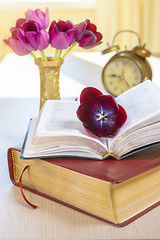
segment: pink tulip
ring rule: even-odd
[[[66,21],[66,22],[61,20],[56,23],[56,21],[52,21],[52,22],[49,29],[50,40],[51,46],[55,48],[60,50],[62,49],[66,49],[73,43],[74,39],[74,28],[72,23],[68,21]]]
[[[28,50],[29,51],[43,50],[48,47],[49,43],[49,33],[42,29],[42,27],[37,22],[30,20],[29,20],[22,25],[17,32],[17,36],[18,38]]]
[[[30,50],[27,49],[22,42],[18,39],[17,32],[21,26],[25,21],[25,19],[23,18],[19,18],[21,19],[18,19],[16,23],[16,27],[11,28],[10,30],[12,34],[12,37],[8,38],[9,39],[4,39],[4,42],[18,55],[22,56],[26,55],[30,53]]]
[[[86,20],[75,26],[75,41],[79,43],[79,46],[85,49],[89,49],[97,46],[103,42],[101,42],[102,36],[103,35],[99,32],[97,32],[97,27],[92,22],[91,24],[89,19]]]
[[[47,7],[45,13],[43,12],[39,9],[37,9],[34,11],[30,9],[26,11],[28,12],[25,13],[26,19],[26,21],[32,20],[40,24],[43,29],[47,29],[49,25],[49,11]]]
[[[17,55],[22,56],[26,55],[30,53],[30,51],[24,47],[24,46],[19,40],[12,37],[11,37],[7,39],[4,39],[4,41]]]

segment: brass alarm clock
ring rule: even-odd
[[[112,45],[111,45],[106,48],[102,50],[102,54],[105,54],[114,51],[118,52],[107,62],[107,63],[104,67],[102,73],[102,79],[103,85],[107,92],[111,94],[116,97],[117,96],[121,94],[127,90],[148,79],[152,80],[152,72],[151,67],[146,58],[150,56],[152,54],[146,49],[145,48],[145,43],[142,47],[139,36],[136,32],[129,30],[123,30],[116,33],[113,39]],[[128,51],[129,50],[119,51],[119,49],[120,49],[118,45],[114,45],[115,40],[118,34],[123,32],[127,32],[134,33],[138,37],[139,45],[132,48],[132,50]]]

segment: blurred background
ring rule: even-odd
[[[129,29],[137,32],[140,36],[142,44],[147,43],[146,48],[152,52],[152,55],[160,56],[160,0],[51,0],[27,0],[0,0],[0,62],[7,53],[11,51],[9,47],[3,43],[3,39],[7,38],[11,35],[9,29],[15,25],[17,19],[24,16],[24,14],[29,8],[34,10],[38,7],[45,12],[46,5],[49,9],[50,13],[50,20],[58,20],[60,19],[65,20],[69,19],[75,24],[87,18],[97,25],[98,29],[103,35],[103,44],[91,51],[97,51],[107,46],[107,43],[111,44],[114,36],[117,31]],[[137,40],[136,36],[128,33],[119,34],[118,43],[123,49],[126,44],[128,49],[133,45],[137,44]],[[82,49],[78,48],[78,51],[83,51]],[[74,51],[77,51],[76,47]]]

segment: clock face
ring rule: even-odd
[[[127,57],[118,57],[114,59],[107,64],[106,65],[103,71],[103,83],[106,90],[110,93],[115,96],[117,96],[121,94],[130,88],[134,87],[142,81],[142,74],[140,68],[136,62],[131,59]]]

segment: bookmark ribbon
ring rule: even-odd
[[[25,196],[24,192],[23,191],[22,183],[22,179],[24,172],[31,166],[27,165],[27,167],[26,165],[22,172],[20,176],[19,182],[20,184],[21,193],[26,203],[34,209],[38,208],[36,207],[38,206],[34,205],[28,201],[26,197]]]

